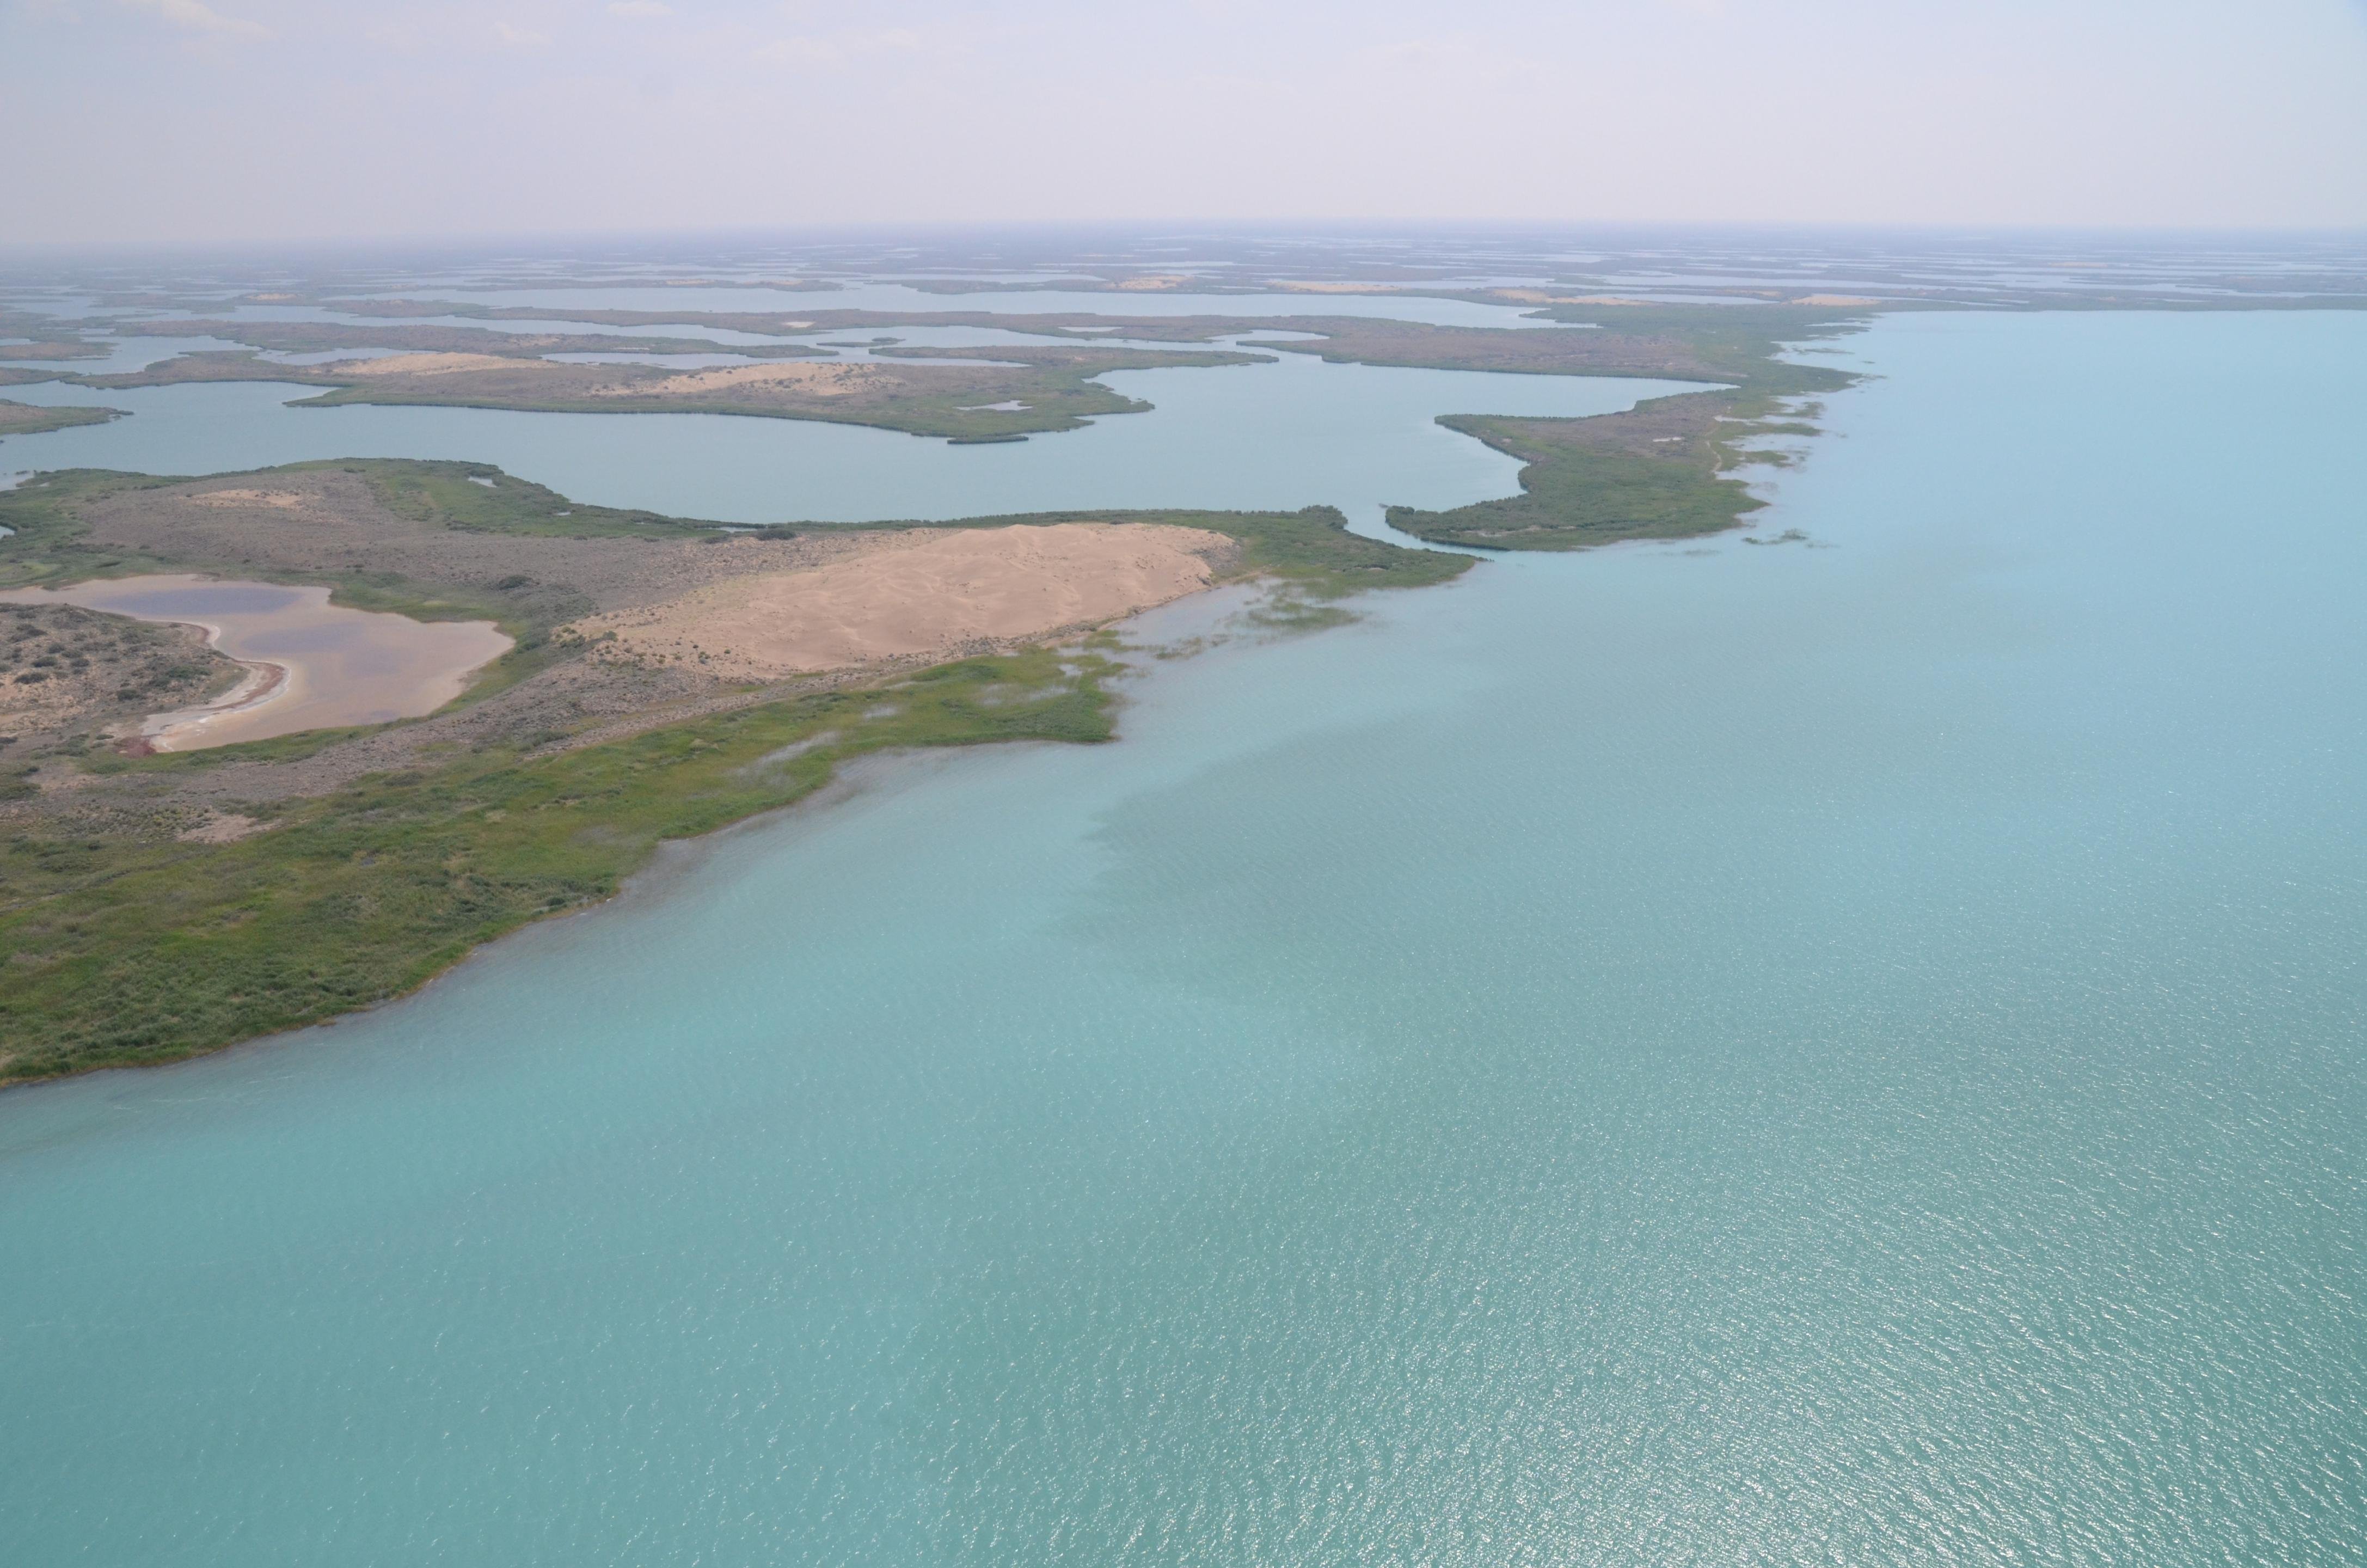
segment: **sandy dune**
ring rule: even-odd
[[[756,680],[927,656],[946,656],[978,644],[1025,642],[1067,629],[1105,622],[1207,587],[1217,562],[1229,556],[1233,541],[1213,532],[1167,525],[1066,524],[917,532],[875,551],[810,570],[748,576],[705,586],[657,606],[593,617],[575,626],[587,638],[613,632],[618,651],[658,664],[690,663],[728,680]]]

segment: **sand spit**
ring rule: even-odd
[[[1202,590],[1236,547],[1221,534],[1170,525],[1064,524],[913,532],[892,546],[812,570],[744,577],[703,587],[655,607],[591,617],[573,629],[588,638],[613,635],[617,652],[659,664],[688,663],[725,680],[762,680],[892,662],[949,656],[976,646],[1016,643],[1119,618]]]
[[[461,693],[474,671],[509,650],[513,642],[488,621],[426,622],[330,605],[328,588],[221,581],[182,574],[84,582],[57,590],[20,589],[0,594],[0,603],[64,603],[138,619],[198,625],[220,652],[247,667],[246,677],[212,702],[149,716],[133,740],[142,750],[190,750],[323,728],[380,723],[431,713]]]

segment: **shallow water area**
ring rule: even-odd
[[[1278,638],[1183,600],[1144,630],[1230,640],[1144,667],[1113,746],[969,750],[883,767],[849,799],[723,835],[609,907],[507,940],[402,1005],[210,1060],[0,1095],[0,1508],[26,1561],[289,1568],[321,1564],[1433,1565],[2301,1568],[2367,1560],[2367,1116],[2366,768],[2367,531],[2350,467],[2367,317],[2252,315],[1903,316],[1848,345],[1868,370],[1753,533],[1828,547],[1707,542],[1486,562],[1449,587],[1363,599],[1353,625]]]
[[[0,592],[0,603],[63,603],[140,619],[200,625],[219,652],[251,667],[248,678],[212,704],[152,716],[141,733],[156,751],[184,751],[327,728],[379,723],[429,714],[461,694],[474,672],[508,651],[514,642],[489,621],[417,621],[397,614],[361,611],[331,604],[329,588],[218,580],[185,574],[155,574]]]

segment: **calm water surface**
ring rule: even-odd
[[[1849,395],[1773,520],[1830,547],[1644,549],[1484,564],[1457,586],[1384,600],[1353,628],[1161,665],[1111,747],[981,752],[920,762],[844,804],[730,834],[601,914],[537,929],[378,1016],[204,1062],[0,1096],[0,1516],[27,1563],[336,1564],[2335,1564],[2367,1554],[2367,1165],[2363,1165],[2367,521],[2350,472],[2367,316],[1904,318],[1856,342],[1883,378]]]
[[[1376,528],[1384,504],[1440,507],[1517,491],[1519,462],[1433,423],[1444,413],[1578,416],[1616,411],[1693,383],[1331,365],[1287,354],[1273,364],[1115,373],[1104,379],[1119,392],[1154,403],[1151,412],[1103,417],[1082,429],[1009,443],[965,447],[888,431],[806,421],[693,415],[570,415],[409,407],[287,407],[315,389],[254,383],[202,384],[106,392],[45,382],[8,390],[17,400],[46,404],[105,403],[134,417],[0,442],[0,469],[106,467],[160,473],[213,473],[338,456],[402,456],[486,460],[579,500],[736,522],[951,517],[1092,506],[1259,508],[1334,504]]]

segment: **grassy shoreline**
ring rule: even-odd
[[[480,946],[531,921],[603,903],[666,841],[690,838],[805,799],[828,782],[841,761],[886,750],[1029,740],[1094,744],[1114,734],[1109,660],[1041,651],[946,664],[881,685],[809,694],[554,756],[534,757],[515,747],[471,752],[439,769],[376,776],[329,797],[290,803],[255,834],[226,844],[12,839],[0,852],[11,892],[0,920],[11,970],[0,992],[0,1083],[171,1061],[323,1021],[410,993]]]
[[[105,423],[128,415],[125,410],[86,405],[36,405],[0,398],[0,438],[11,435],[39,434],[86,425]]]
[[[584,744],[549,733],[504,734],[490,743],[434,742],[405,765],[311,793],[253,800],[222,793],[212,780],[313,758],[396,730],[432,735],[434,720],[133,758],[89,746],[65,747],[13,780],[0,875],[0,1085],[175,1060],[319,1022],[409,993],[481,945],[531,921],[603,903],[664,843],[689,838],[810,798],[847,760],[885,751],[1030,740],[1096,744],[1115,735],[1116,665],[1088,638],[987,654],[819,689],[747,691],[727,707]],[[338,602],[425,616],[496,616],[520,641],[446,716],[585,654],[549,633],[574,607],[567,595],[505,603],[500,595],[364,572],[297,573],[93,545],[77,509],[192,482],[85,471],[49,475],[1,497],[0,582],[50,584],[163,569],[329,583]],[[1370,588],[1443,583],[1472,566],[1471,557],[1403,549],[1351,533],[1332,508],[1289,513],[1111,512],[1035,514],[914,526],[974,528],[1075,520],[1173,523],[1227,533],[1240,548],[1230,579],[1263,578],[1279,585],[1283,624],[1324,624],[1332,601]],[[292,465],[245,476],[357,474],[391,513],[459,533],[695,540],[716,526],[587,506],[480,464],[375,460]],[[243,827],[224,843],[190,837],[188,829],[233,816]]]

